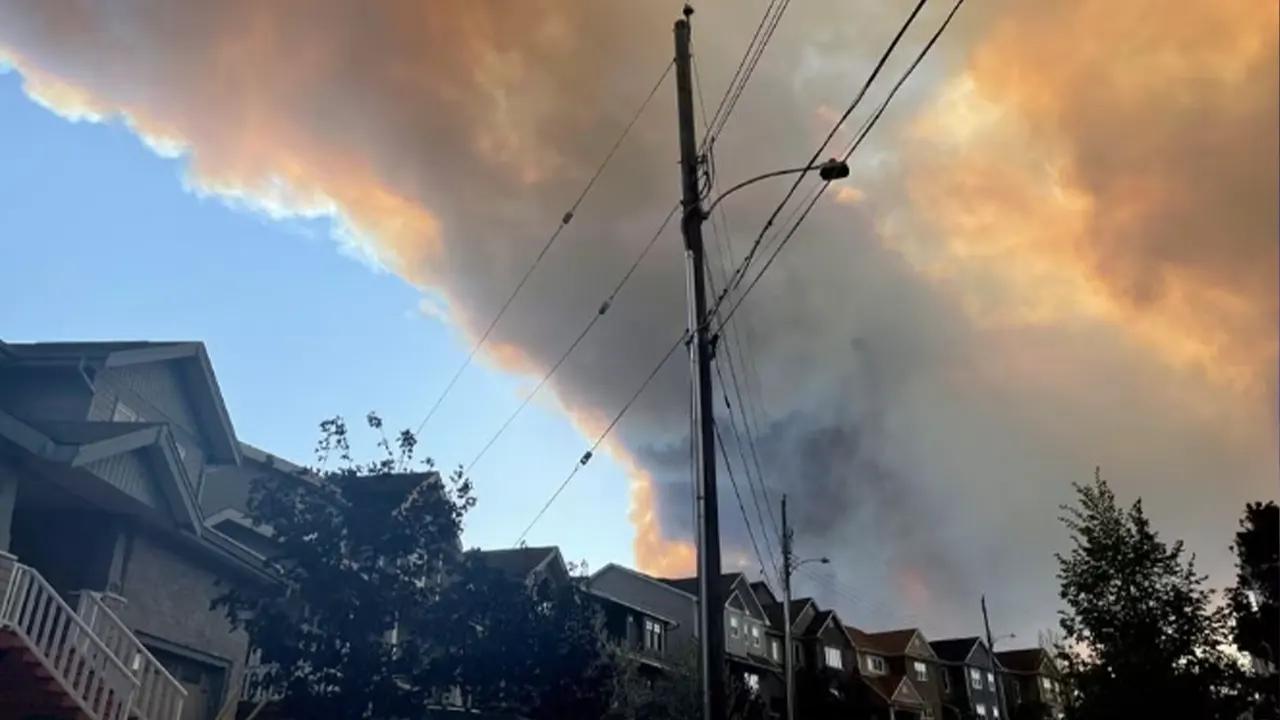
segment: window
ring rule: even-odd
[[[949,670],[944,669],[942,676],[944,688],[947,692],[951,692],[952,689],[951,684],[951,678]]]
[[[977,703],[975,706],[975,710],[978,717],[983,718],[987,718],[986,709],[986,705],[982,703]]]
[[[991,712],[992,718],[996,719],[1000,718],[1000,714],[998,706],[991,706]]]
[[[882,674],[886,672],[886,663],[882,657],[872,655],[868,655],[866,658],[866,664],[869,671],[878,674]]]
[[[731,637],[738,637],[740,632],[740,624],[738,616],[731,614],[730,617],[730,633]]]
[[[1041,676],[1040,681],[1043,692],[1046,696],[1051,694],[1053,690],[1052,683],[1051,679],[1045,676]]]
[[[932,709],[926,706],[923,710],[921,716],[921,720],[933,720],[933,716]]]
[[[758,695],[760,690],[760,678],[758,674],[749,672],[743,674],[744,683],[752,696]]]
[[[995,675],[991,672],[987,672],[986,674],[988,686],[988,689],[995,691]]]
[[[770,644],[770,655],[773,661],[777,662],[781,662],[780,641],[776,639],[771,639]]]
[[[971,686],[976,689],[982,689],[983,685],[982,678],[982,671],[976,668],[970,668],[969,671]]]
[[[752,623],[751,628],[752,643],[754,647],[759,648],[761,645],[761,626]]]
[[[835,647],[828,646],[824,646],[824,658],[826,666],[831,668],[842,669],[842,658],[840,649]]]
[[[112,421],[117,422],[137,422],[140,416],[132,409],[122,402],[117,401],[112,417]]]
[[[914,661],[913,664],[914,676],[917,681],[928,681],[928,676],[927,667],[925,663],[918,661]]]
[[[655,619],[646,617],[644,620],[644,649],[655,652],[662,652],[664,648],[664,629],[662,624]]]

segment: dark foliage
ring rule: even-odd
[[[1233,640],[1238,648],[1253,658],[1253,668],[1247,679],[1246,699],[1254,706],[1254,718],[1272,720],[1280,716],[1280,677],[1277,673],[1277,652],[1280,648],[1280,509],[1275,502],[1248,504],[1232,545],[1237,561],[1237,583],[1228,593],[1233,622]]]
[[[1066,556],[1058,555],[1061,595],[1066,607],[1060,617],[1065,649],[1062,658],[1068,679],[1067,712],[1075,720],[1102,720],[1145,717],[1234,718],[1238,715],[1233,667],[1221,649],[1226,639],[1226,618],[1212,610],[1210,593],[1202,586],[1205,579],[1195,570],[1194,557],[1185,558],[1181,541],[1167,546],[1152,528],[1139,500],[1127,509],[1118,507],[1113,492],[1098,474],[1091,485],[1076,485],[1078,506],[1064,506],[1063,521],[1071,533],[1072,549]]]
[[[519,707],[523,715],[538,718],[589,717],[608,677],[593,613],[573,587],[528,586],[485,567],[476,553],[461,551],[460,536],[465,516],[475,503],[470,483],[458,469],[446,479],[435,472],[430,459],[415,463],[416,438],[408,430],[389,440],[378,417],[370,413],[368,424],[377,434],[383,459],[366,464],[353,461],[346,425],[340,418],[322,422],[316,469],[301,477],[255,481],[249,504],[250,517],[275,540],[277,553],[267,561],[282,581],[265,588],[234,587],[216,600],[236,626],[246,630],[263,663],[274,668],[266,683],[282,693],[272,714],[283,717],[401,718],[420,716],[424,707],[458,691],[475,708]]]

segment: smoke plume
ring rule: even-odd
[[[1277,17],[1273,2],[1083,0],[1070,3],[971,2],[854,158],[854,175],[821,203],[745,304],[731,333],[771,497],[788,494],[800,552],[834,560],[798,582],[862,626],[921,621],[935,635],[972,630],[977,594],[987,592],[1023,638],[1052,621],[1056,506],[1099,464],[1125,496],[1143,494],[1160,528],[1187,539],[1211,571],[1225,574],[1227,537],[1245,500],[1274,495],[1277,287]],[[474,338],[493,315],[671,56],[673,6],[661,3],[337,2],[0,2],[0,54],[21,74],[31,97],[70,120],[124,120],[159,153],[185,157],[189,187],[274,216],[328,217],[340,242],[441,300],[449,321]],[[511,371],[540,374],[574,337],[677,199],[673,101],[664,87],[487,346],[488,359]],[[846,105],[908,9],[896,2],[799,2],[789,9],[716,149],[721,184],[801,162]],[[684,286],[678,238],[669,233],[641,266],[608,315],[553,380],[557,401],[585,433],[601,429],[684,327]],[[608,448],[631,474],[636,563],[661,574],[691,566],[687,366],[672,360],[618,428]],[[758,19],[735,3],[705,3],[694,17],[696,61],[712,110]],[[729,254],[740,259],[779,190],[756,188],[726,203],[731,240],[710,240],[717,280]],[[731,488],[721,490],[727,564],[757,571]],[[932,3],[885,72],[895,78],[945,9]]]

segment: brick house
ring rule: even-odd
[[[125,717],[201,720],[217,716],[235,703],[245,663],[247,639],[209,606],[222,584],[271,582],[256,555],[206,523],[200,499],[216,468],[241,464],[241,452],[204,347],[199,343],[102,342],[0,345],[0,716]]]

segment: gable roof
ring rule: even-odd
[[[964,663],[982,642],[980,638],[976,636],[969,637],[953,638],[933,641],[929,642],[931,647],[940,660],[952,663]]]
[[[1049,653],[1042,648],[1037,647],[997,652],[996,657],[1000,666],[1009,672],[1036,674],[1040,673],[1043,665],[1047,662],[1052,670],[1056,672],[1057,667]]]
[[[98,461],[136,451],[145,451],[160,480],[159,489],[172,519],[176,524],[199,536],[203,525],[190,480],[168,425],[163,423],[59,422],[27,423],[0,410],[0,441],[6,441],[44,462],[100,477],[89,465]]]
[[[677,594],[688,599],[696,600],[696,586],[693,594],[661,579],[653,577],[622,565],[615,563],[608,563],[599,570],[592,574],[588,580],[588,586],[593,585],[597,578],[608,572],[623,572],[651,583],[655,587],[660,588],[668,592]]]
[[[909,628],[873,633],[869,633],[856,628],[851,628],[850,635],[854,643],[858,648],[890,656],[909,655],[912,643],[918,639],[918,644],[926,652],[928,657],[933,657],[934,653],[920,631],[916,628]]]
[[[800,598],[791,600],[790,615],[793,623],[792,632],[798,632],[802,629],[797,627],[801,615],[806,606],[812,605],[816,608],[816,603],[810,598]],[[780,602],[764,606],[765,612],[772,626],[781,629],[785,629],[784,605]]]
[[[744,574],[738,572],[721,574],[719,589],[727,605],[737,589],[735,587],[740,581],[747,590],[751,590],[750,584],[746,582]],[[682,578],[654,578],[659,582],[681,591],[696,598],[699,591],[698,577],[694,576]],[[739,597],[743,603],[753,603],[755,607],[760,609],[761,614],[767,618],[767,614],[753,592],[737,592]],[[747,595],[749,599],[742,596]]]
[[[488,566],[514,579],[525,580],[545,565],[561,557],[558,546],[543,546],[541,547],[526,547],[476,551],[478,556]]]
[[[185,385],[191,392],[189,398],[193,405],[202,433],[210,446],[209,461],[214,462],[239,463],[240,453],[231,421],[204,345],[197,341],[156,342],[142,341],[89,341],[72,342],[6,343],[0,358],[3,362],[31,366],[76,367],[85,371],[87,376],[100,370],[156,362],[177,361],[183,369]]]
[[[749,583],[750,589],[755,596],[759,605],[764,608],[772,604],[778,604],[778,599],[765,581],[755,581]]]

